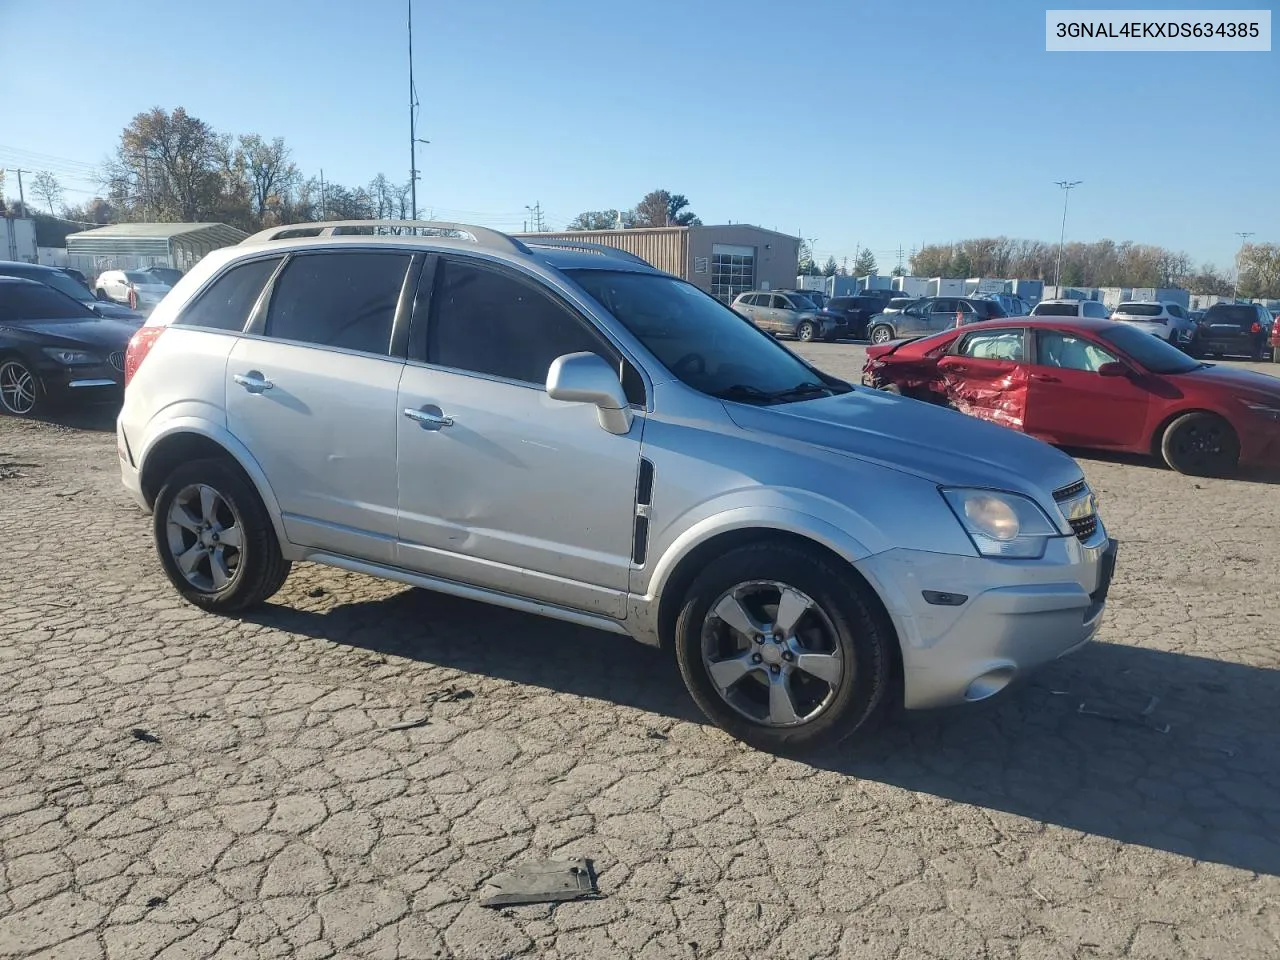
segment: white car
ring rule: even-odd
[[[1153,301],[1130,301],[1120,303],[1111,316],[1111,320],[1132,326],[1177,346],[1184,346],[1191,341],[1195,327],[1186,310],[1177,303]]]
[[[149,273],[130,270],[107,270],[100,274],[95,283],[95,293],[100,299],[125,304],[146,316],[157,306],[171,288]]]
[[[1093,319],[1110,319],[1111,313],[1103,303],[1097,301],[1072,299],[1052,299],[1040,301],[1031,311],[1030,317],[1075,317]]]

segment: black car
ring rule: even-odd
[[[38,282],[19,278],[0,277],[0,413],[26,417],[39,413],[46,406],[69,400],[98,401],[117,399],[122,395],[126,351],[130,338],[139,328],[139,323],[99,316],[72,298]]]
[[[1257,360],[1263,359],[1269,347],[1269,339],[1273,318],[1266,308],[1258,304],[1219,303],[1210,307],[1197,325],[1191,345],[1192,352],[1198,356],[1242,356]]]
[[[826,306],[827,310],[844,316],[848,325],[848,336],[853,339],[866,339],[869,319],[882,312],[899,291],[869,291],[854,296],[836,297],[831,299]]]
[[[0,278],[11,277],[33,280],[51,287],[72,298],[88,309],[100,316],[134,321],[140,325],[144,319],[142,315],[126,306],[98,299],[88,286],[79,282],[65,269],[14,261],[0,261]]]

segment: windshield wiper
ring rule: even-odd
[[[823,395],[833,392],[832,388],[817,382],[807,381],[780,391],[765,391],[753,386],[744,384],[734,384],[713,395],[721,399],[763,403],[772,403]]]

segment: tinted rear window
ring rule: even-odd
[[[269,258],[241,264],[232,268],[212,283],[180,316],[176,322],[184,325],[232,331],[242,330],[264,286],[280,262],[280,258]]]
[[[1220,304],[1212,307],[1206,312],[1204,322],[1211,325],[1216,324],[1231,325],[1246,329],[1250,328],[1259,319],[1258,314],[1254,307],[1245,305],[1228,305]]]
[[[410,260],[406,253],[313,253],[294,258],[286,266],[275,286],[266,322],[266,335],[270,337],[381,355],[389,354],[393,319]]]
[[[1121,303],[1117,309],[1117,313],[1130,316],[1149,317],[1156,317],[1161,315],[1162,311],[1161,305],[1157,304],[1133,303]]]
[[[996,301],[971,301],[978,314],[988,319],[995,319],[1007,317],[1005,310]]]
[[[1043,303],[1036,306],[1033,312],[1037,316],[1078,316],[1078,308],[1076,304],[1061,304]]]

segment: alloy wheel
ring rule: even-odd
[[[236,577],[242,565],[243,533],[240,518],[231,503],[213,487],[206,484],[192,484],[182,489],[173,500],[166,519],[166,534],[168,546],[177,568],[192,587],[204,593],[214,593],[222,590]]]
[[[883,344],[889,342],[891,335],[889,329],[880,325],[872,331],[871,338],[871,342],[875,344]]]
[[[35,409],[37,398],[37,385],[34,377],[22,361],[10,359],[0,363],[0,405],[9,413],[20,416],[28,415]]]
[[[833,622],[812,598],[791,586],[777,581],[742,582],[721,595],[707,612],[702,629],[702,663],[715,690],[726,704],[750,721],[768,727],[796,727],[813,721],[831,706],[844,678],[846,668]]]

